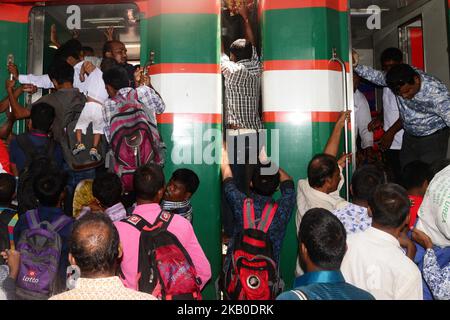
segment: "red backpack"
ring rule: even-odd
[[[278,207],[278,203],[267,203],[264,208],[258,225],[256,227],[253,200],[247,197],[244,202],[243,214],[244,230],[235,241],[231,264],[225,272],[223,276],[223,287],[224,297],[229,300],[273,300],[282,290],[282,281],[279,276],[279,272],[278,267],[273,256],[272,244],[268,234],[268,231]]]
[[[165,300],[201,300],[200,288],[201,280],[197,275],[195,267],[187,251],[179,241],[176,236],[167,230],[167,229],[174,215],[166,211],[162,211],[153,225],[140,216],[135,214],[122,221],[131,225],[140,231],[138,266],[138,291],[149,293],[160,299]]]
[[[114,167],[114,171],[121,179],[125,192],[133,191],[133,175],[137,168],[150,163],[154,163],[162,166],[164,163],[164,150],[165,146],[155,125],[150,119],[149,116],[138,99],[137,92],[131,89],[125,98],[119,95],[112,99],[118,104],[118,112],[111,118],[110,123],[111,139],[110,143],[113,153],[115,162]]]

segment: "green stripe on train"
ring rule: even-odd
[[[9,76],[3,67],[6,66],[7,61],[6,61],[8,54],[13,54],[15,63],[18,67],[20,72],[26,72],[27,56],[28,24],[3,21],[0,21],[0,71],[0,85],[2,89],[0,92],[0,99],[2,99],[6,96],[5,81]],[[25,121],[16,121],[13,130],[14,133],[20,133],[25,131]],[[3,124],[6,119],[5,113],[0,113],[0,124]],[[23,104],[23,97],[21,100]]]
[[[331,58],[332,47],[338,48],[338,55],[348,62],[349,39],[348,36],[348,16],[346,12],[339,12],[335,10],[326,8],[305,8],[303,9],[273,10],[263,12],[263,24],[262,28],[263,36],[263,49],[265,61],[274,60],[327,60]]]
[[[150,50],[155,51],[155,63],[194,63],[215,64],[219,63],[218,47],[220,49],[220,37],[219,16],[211,14],[166,14],[141,20],[141,62],[147,62]]]
[[[213,147],[215,139],[209,138],[207,129],[217,129],[220,133],[221,125],[213,124],[178,124],[176,129],[173,124],[160,124],[159,126],[162,137],[167,146],[166,164],[164,170],[167,183],[170,178],[173,171],[179,168],[188,168],[192,170],[199,176],[200,184],[198,189],[192,198],[194,229],[197,237],[211,265],[212,273],[212,278],[202,293],[204,299],[211,300],[216,299],[214,282],[218,276],[222,266],[221,245],[221,189],[220,168],[218,164],[210,164],[204,163],[204,160],[208,161],[207,156],[198,159],[201,164],[189,164],[195,161],[195,151],[200,150],[202,154],[215,156],[215,152],[209,152],[208,146]],[[220,157],[221,149],[221,138],[219,135],[215,151]],[[186,156],[188,164],[175,164],[184,156]],[[179,130],[183,127],[183,131]]]

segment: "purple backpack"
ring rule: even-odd
[[[133,175],[136,169],[143,165],[154,163],[162,166],[164,162],[164,145],[161,139],[156,125],[150,120],[149,116],[138,99],[136,91],[132,88],[125,98],[119,95],[113,99],[118,105],[118,112],[111,118],[110,125],[111,139],[110,143],[114,158],[114,171],[121,179],[125,191],[133,191]]]
[[[20,253],[21,258],[19,272],[16,282],[16,294],[19,299],[32,300],[46,300],[51,296],[56,293],[58,286],[58,271],[60,260],[62,243],[58,232],[73,220],[66,216],[62,216],[52,223],[45,221],[40,222],[38,211],[35,209],[26,212],[26,217],[29,229],[22,232],[16,248]]]

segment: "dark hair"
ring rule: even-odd
[[[106,53],[108,52],[112,52],[112,45],[113,43],[117,43],[122,44],[122,42],[118,40],[112,40],[105,42],[103,48],[102,47],[102,52],[103,58],[106,58]]]
[[[69,83],[73,84],[74,74],[74,68],[69,64],[65,61],[58,60],[54,60],[52,64],[50,66],[48,70],[48,75],[51,80],[55,80],[58,84]]]
[[[402,184],[405,189],[418,188],[422,187],[425,181],[431,182],[430,176],[432,176],[430,168],[430,165],[420,160],[416,160],[408,164],[403,168],[402,175]]]
[[[410,207],[410,202],[406,190],[399,185],[391,183],[383,184],[376,187],[373,197],[369,201],[369,205],[372,211],[372,215],[373,221],[385,227],[398,228],[403,224],[409,213]]]
[[[339,270],[346,251],[346,231],[343,225],[339,219],[326,209],[320,208],[314,208],[307,211],[301,221],[298,234],[299,244],[304,244],[311,260],[315,265],[322,269],[329,270]]]
[[[60,172],[46,172],[40,174],[36,176],[33,182],[33,187],[34,193],[39,202],[39,204],[44,206],[51,207],[55,207],[58,203],[61,195],[64,190],[66,183],[66,177],[64,173]]]
[[[161,167],[155,164],[148,164],[150,165],[143,166],[137,169],[134,174],[134,182],[133,180],[134,189],[137,198],[144,200],[153,200],[157,194],[160,189],[164,188],[165,183],[165,179],[164,174]]]
[[[394,93],[394,94],[398,95],[400,90],[404,85],[408,84],[413,85],[415,82],[415,77],[419,77],[419,74],[410,66],[406,64],[399,64],[392,67],[386,76],[386,82],[388,86]]]
[[[111,172],[107,172],[100,175],[96,176],[93,182],[92,189],[93,196],[98,199],[101,204],[107,208],[111,207],[121,201],[122,189],[122,184],[120,178],[116,174]]]
[[[101,62],[100,68],[103,73],[104,73],[110,69],[114,67],[118,67],[119,65],[116,61],[115,59],[111,58],[103,58]]]
[[[9,204],[13,199],[14,194],[16,189],[16,181],[15,177],[7,173],[0,173],[0,203],[3,204]]]
[[[251,180],[252,182],[252,187],[253,191],[260,195],[265,196],[272,196],[276,191],[280,183],[280,176],[279,171],[272,175],[263,175],[261,171],[265,168],[271,168],[271,163],[266,164],[260,164],[256,165],[253,171]]]
[[[253,48],[251,42],[245,39],[238,39],[233,42],[230,47],[230,53],[234,54],[236,58],[236,61],[239,61],[247,59],[251,59],[253,52]]]
[[[394,61],[398,63],[401,63],[403,60],[403,54],[401,50],[397,48],[393,47],[391,47],[384,50],[381,55],[381,62],[382,64],[388,61]]]
[[[95,52],[93,48],[89,46],[84,46],[83,45],[82,50],[84,53],[88,52],[92,52],[94,54]]]
[[[368,201],[372,196],[374,191],[377,186],[386,182],[385,179],[384,173],[375,166],[373,165],[364,165],[356,170],[352,177],[351,183],[352,187],[352,191],[353,199],[356,199]]]
[[[101,273],[107,273],[114,274],[119,254],[119,233],[109,217],[104,214],[98,214],[87,214],[74,223],[73,230],[69,242],[69,251],[72,255],[81,271],[82,275],[91,275]]]
[[[55,54],[55,58],[60,59],[65,61],[66,60],[70,57],[72,57],[77,60],[80,59],[80,54],[82,50],[82,45],[78,40],[74,39],[71,39],[61,45],[61,47],[57,50]]]
[[[445,168],[450,165],[450,159],[441,159],[433,162],[430,167],[430,177],[429,181],[431,182],[435,175]]]
[[[339,170],[338,164],[336,158],[330,155],[326,154],[316,154],[308,164],[308,181],[310,186],[314,188],[319,188],[323,186],[328,178],[332,178],[337,169]]]
[[[32,127],[43,132],[49,132],[51,126],[54,120],[55,116],[55,111],[53,107],[46,103],[43,102],[32,105],[30,117],[32,121]]]
[[[127,72],[123,67],[117,66],[111,68],[104,73],[103,74],[103,79],[106,85],[108,85],[112,86],[115,90],[119,90],[123,88],[131,86],[130,85],[129,80]]]
[[[196,173],[190,169],[182,168],[173,172],[171,179],[180,183],[185,187],[186,191],[192,194],[194,194],[198,188],[200,182],[198,177]]]

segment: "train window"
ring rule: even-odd
[[[140,15],[138,7],[134,4],[121,3],[112,5],[108,4],[90,5],[69,5],[39,6],[32,9],[30,15],[28,65],[28,72],[35,74],[45,73],[53,58],[56,48],[51,35],[52,25],[59,43],[62,43],[76,36],[84,47],[89,47],[93,49],[93,53],[87,53],[102,58],[102,47],[107,39],[105,34],[109,27],[114,27],[113,38],[124,43],[127,49],[128,62],[132,64],[139,64],[140,58]],[[40,97],[41,92],[33,96],[33,102]]]
[[[399,27],[399,46],[404,54],[404,61],[416,67],[417,68],[425,71],[424,54],[424,46],[422,17],[420,16],[416,18]]]

